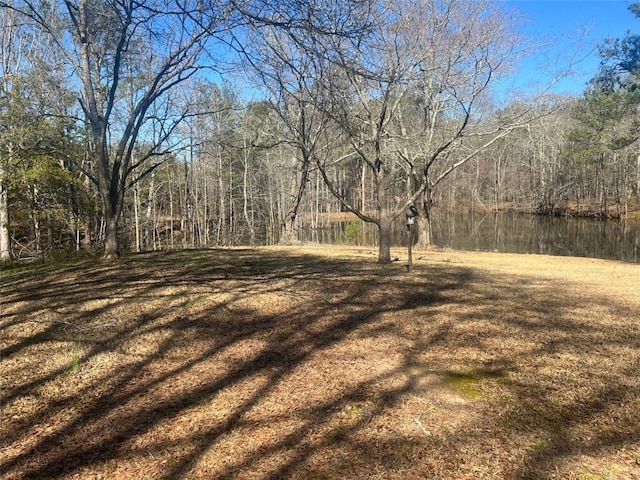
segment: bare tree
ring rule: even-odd
[[[122,211],[125,193],[133,178],[143,178],[141,174],[133,176],[149,159],[167,151],[171,136],[178,124],[189,114],[188,107],[179,108],[171,102],[168,93],[186,82],[204,68],[203,57],[214,38],[229,28],[231,19],[229,4],[222,2],[144,0],[140,2],[127,0],[101,1],[79,0],[61,0],[46,7],[24,0],[11,5],[1,2],[2,7],[10,7],[31,20],[55,39],[60,50],[64,53],[81,88],[80,105],[86,119],[92,168],[87,173],[98,188],[106,230],[105,237],[105,257],[119,256],[118,223]],[[141,137],[151,147],[134,159],[132,153]],[[150,171],[159,163],[155,163],[146,170]]]
[[[377,29],[354,39],[324,40],[324,52],[316,57],[316,87],[320,92],[315,105],[330,119],[334,132],[331,136],[342,144],[330,157],[317,158],[318,165],[329,188],[349,210],[365,221],[376,224],[379,230],[379,263],[390,262],[391,225],[413,202],[421,203],[423,239],[427,234],[433,189],[454,170],[475,157],[477,153],[522,124],[522,112],[516,112],[516,117],[487,122],[489,88],[494,78],[505,66],[514,45],[515,37],[499,6],[491,2],[414,0],[383,4],[378,10]],[[353,164],[348,169],[357,173],[361,164],[372,181],[369,211],[349,199],[331,176],[329,167],[338,162]]]
[[[478,2],[417,0],[405,8],[410,31],[419,39],[413,54],[416,70],[412,93],[413,101],[407,107],[405,116],[398,118],[397,132],[405,141],[398,153],[414,172],[413,191],[419,192],[417,201],[421,215],[417,218],[420,246],[430,245],[430,220],[434,189],[453,172],[472,159],[496,141],[527,122],[529,110],[524,106],[499,115],[492,111],[491,88],[495,80],[509,69],[518,41],[513,25],[497,3],[485,1]]]
[[[241,8],[249,21],[249,28],[238,33],[234,45],[242,55],[244,66],[266,91],[268,95],[268,104],[280,118],[282,130],[277,141],[285,144],[289,147],[279,151],[293,151],[288,165],[290,180],[287,190],[286,210],[281,226],[280,243],[295,243],[299,209],[305,195],[310,178],[310,171],[318,151],[326,147],[322,144],[329,117],[320,113],[316,105],[321,99],[323,91],[316,86],[319,72],[317,61],[327,56],[327,42],[355,41],[369,31],[373,22],[372,7],[376,2],[365,0],[312,0],[304,3],[273,2],[270,7],[257,9],[249,7]]]
[[[253,47],[243,49],[246,64],[268,91],[268,99],[266,103],[279,119],[280,130],[272,140],[272,146],[286,143],[291,154],[287,169],[290,180],[287,187],[286,211],[282,220],[280,236],[280,243],[287,244],[295,243],[298,212],[307,188],[311,168],[316,151],[322,147],[321,138],[326,125],[326,117],[319,114],[311,97],[314,92],[314,72],[310,52],[301,47],[290,37],[289,32],[268,26],[249,31],[250,43]]]

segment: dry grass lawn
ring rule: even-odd
[[[640,265],[589,259],[430,250],[415,252],[414,273],[409,275],[402,261],[380,267],[373,249],[325,247],[269,248],[162,252],[130,256],[113,263],[90,261],[62,267],[43,266],[0,273],[1,399],[0,476],[5,479],[561,479],[640,479]]]

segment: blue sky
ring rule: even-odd
[[[629,30],[635,33],[640,33],[640,19],[633,16],[627,7],[629,2],[622,0],[504,0],[505,7],[517,9],[524,16],[522,33],[531,39],[531,45],[540,45],[539,53],[523,62],[512,82],[515,87],[523,89],[534,88],[531,83],[548,84],[552,75],[544,72],[553,64],[566,65],[572,53],[582,38],[580,58],[587,56],[576,68],[573,76],[563,80],[554,88],[555,92],[576,95],[580,95],[584,89],[585,84],[597,71],[599,59],[596,51],[588,53],[606,38],[622,38]]]

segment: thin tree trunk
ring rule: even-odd
[[[640,198],[640,154],[638,154],[636,158],[636,184],[635,191],[636,197]]]
[[[200,229],[200,210],[199,203],[200,197],[199,178],[198,171],[192,161],[192,173],[196,173],[192,175],[193,181],[193,185],[191,201],[192,209],[190,226],[191,224],[192,239],[191,246],[193,248],[201,246]]]
[[[152,230],[153,226],[153,209],[155,182],[155,172],[152,172],[150,176],[149,191],[148,189],[147,202],[145,216],[145,227],[143,239],[145,244],[145,249],[152,245],[155,251],[155,235]]]
[[[228,228],[229,236],[229,244],[234,244],[235,228],[235,212],[233,198],[233,172],[230,164],[229,172],[228,197],[228,210],[229,224]]]
[[[140,217],[139,213],[140,205],[139,191],[138,184],[136,183],[133,190],[134,198],[134,210],[135,232],[136,252],[141,252],[141,236],[140,221]]]
[[[156,208],[155,195],[154,195],[152,203],[152,233],[153,251],[156,251],[158,248],[158,239],[157,216],[157,212]]]
[[[209,217],[211,209],[209,203],[209,186],[207,172],[205,171],[203,165],[203,219],[204,223],[203,227],[204,231],[204,243],[207,247],[210,243],[210,238],[211,234],[210,229],[210,219]]]
[[[180,221],[180,229],[182,233],[182,247],[184,250],[187,246],[188,228],[188,206],[189,184],[189,167],[188,162],[184,161],[184,173],[183,182],[184,188],[180,190],[180,195],[184,195],[179,199],[181,220]]]
[[[362,212],[366,212],[366,176],[367,166],[365,162],[362,162],[362,169],[361,176],[362,174],[361,183],[361,210]]]
[[[173,195],[172,184],[169,180],[169,200],[170,204],[169,206],[170,210],[169,215],[169,228],[170,244],[170,248],[173,249],[174,247],[174,226],[173,228],[174,220],[174,214]]]
[[[277,192],[277,186],[274,186],[274,175],[270,175],[268,180],[269,198],[269,215],[268,238],[267,244],[271,245],[275,244],[277,239],[276,236],[279,223],[279,204],[277,200],[278,197]],[[276,193],[274,196],[274,189]]]
[[[246,155],[244,157],[243,184],[243,213],[245,221],[249,230],[250,236],[250,245],[255,245],[255,232],[253,224],[248,214],[248,159]],[[245,149],[247,148],[245,143]]]
[[[226,215],[226,199],[223,175],[223,161],[221,153],[218,152],[218,170],[219,204],[219,214],[217,238],[217,244],[219,245],[226,241],[226,226],[227,222]]]
[[[35,242],[35,253],[38,257],[42,252],[42,244],[41,231],[40,220],[39,215],[36,209],[36,198],[38,195],[38,191],[37,187],[32,187],[31,195],[32,207],[30,212],[33,232],[33,238]]]
[[[313,208],[312,223],[312,229],[318,229],[319,227],[320,198],[321,180],[320,175],[316,170],[315,187],[315,195]]]
[[[11,261],[11,245],[9,225],[10,225],[8,192],[3,183],[0,181],[0,262],[5,264]],[[0,171],[0,179],[1,177],[3,172]]]

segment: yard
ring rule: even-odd
[[[333,247],[266,247],[159,252],[129,256],[113,262],[89,260],[65,266],[40,266],[0,272],[1,421],[0,473],[5,480],[35,478],[86,479],[640,479],[640,265],[592,259],[435,250],[414,251],[413,273],[400,261],[381,267],[373,249]],[[406,251],[391,252],[402,259]]]

